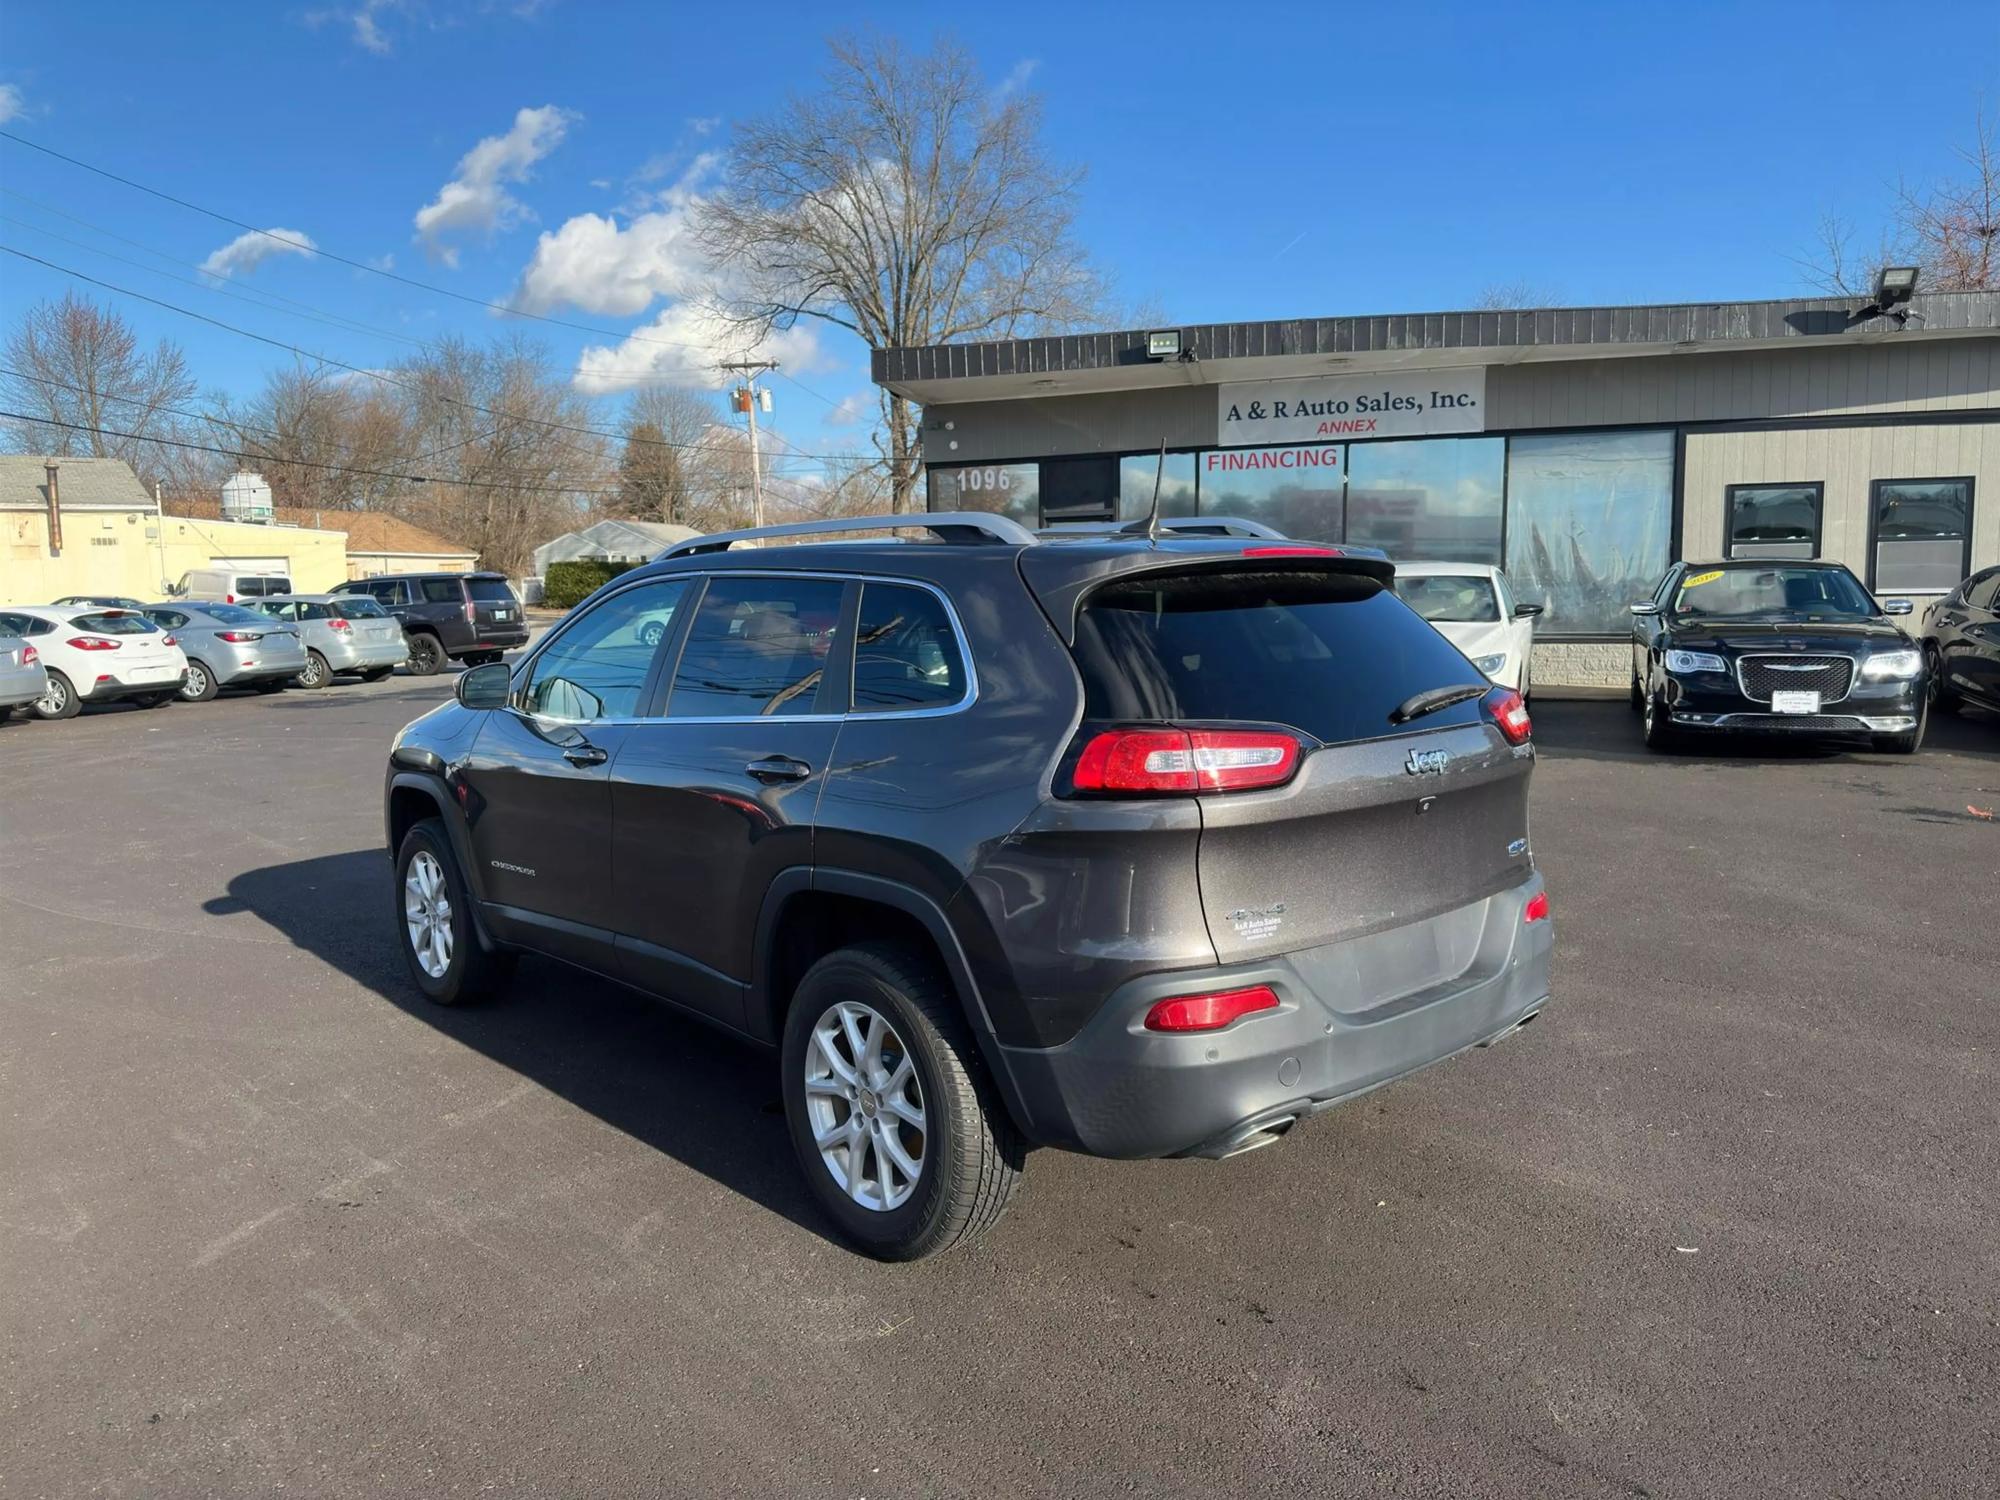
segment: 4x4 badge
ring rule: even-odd
[[[1415,776],[1443,774],[1452,759],[1450,752],[1439,749],[1421,751],[1413,748],[1410,752],[1404,768],[1407,774]]]

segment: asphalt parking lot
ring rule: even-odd
[[[478,1011],[428,1008],[405,982],[393,941],[379,799],[386,739],[451,684],[398,676],[381,684],[0,726],[0,1494],[142,1496],[219,1493],[1024,1495],[1992,1495],[2000,1475],[2000,827],[1967,811],[2000,808],[2000,722],[1943,720],[1916,760],[1754,745],[1724,756],[1648,757],[1622,704],[1538,702],[1534,833],[1560,922],[1555,1003],[1519,1038],[1404,1082],[1233,1162],[1118,1164],[1038,1152],[1012,1216],[972,1251],[910,1268],[872,1264],[829,1240],[797,1179],[768,1061],[610,985],[529,962],[511,999]]]

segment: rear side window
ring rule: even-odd
[[[366,585],[368,592],[378,601],[383,604],[399,604],[407,601],[406,585],[400,581],[373,582]]]
[[[77,615],[71,622],[74,628],[88,633],[107,636],[116,635],[130,636],[158,633],[159,627],[141,614],[122,612]]]
[[[291,579],[281,576],[241,576],[236,579],[233,592],[240,597],[257,597],[286,595],[292,592]]]
[[[386,612],[371,598],[343,598],[334,602],[331,609],[342,618],[351,620],[358,619],[386,618]]]
[[[855,646],[852,709],[858,713],[897,711],[952,706],[965,699],[967,678],[962,652],[943,601],[925,588],[871,582],[864,585]]]
[[[515,603],[515,597],[507,581],[502,578],[471,577],[465,581],[465,586],[472,599],[482,602],[497,603]]]
[[[1497,622],[1501,617],[1495,585],[1484,575],[1397,576],[1394,585],[1397,594],[1422,617],[1433,622],[1484,623]]]
[[[680,658],[666,712],[669,717],[782,717],[813,712],[837,622],[844,585],[837,580],[797,577],[716,577],[710,582]]]
[[[1329,744],[1365,740],[1395,733],[1390,713],[1413,694],[1435,687],[1480,684],[1478,671],[1391,592],[1368,578],[1334,572],[1231,572],[1154,577],[1109,585],[1088,596],[1080,616],[1075,654],[1085,686],[1087,718],[1115,722],[1255,722],[1288,726]],[[1419,722],[1424,730],[1480,721],[1481,705],[1475,699],[1435,711]]]
[[[425,601],[433,603],[460,604],[465,601],[461,585],[457,579],[434,578],[423,580],[422,591]]]

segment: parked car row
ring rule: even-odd
[[[0,608],[0,718],[22,709],[43,720],[73,718],[85,705],[130,700],[150,709],[172,701],[207,702],[228,686],[275,693],[286,688],[323,689],[343,674],[377,682],[402,665],[418,676],[437,672],[448,659],[481,665],[526,642],[529,633],[521,606],[501,574],[412,574],[360,580],[327,593],[293,593],[286,578],[213,570],[186,575],[183,595],[155,604],[112,595],[75,595],[49,605]]]

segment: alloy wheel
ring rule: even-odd
[[[828,1008],[815,1023],[805,1057],[804,1078],[808,1122],[823,1165],[841,1190],[857,1205],[876,1212],[895,1210],[908,1201],[922,1177],[928,1136],[925,1102],[913,1059],[889,1020],[867,1004],[843,1001]]]
[[[181,696],[191,701],[202,697],[208,692],[208,678],[204,669],[199,663],[189,662],[187,680],[181,691]]]
[[[407,865],[404,884],[404,907],[407,935],[417,962],[428,977],[441,980],[450,969],[453,951],[452,909],[445,877],[439,861],[429,851],[419,849]]]
[[[67,703],[67,687],[58,677],[50,676],[47,681],[47,686],[44,694],[35,704],[37,712],[48,717],[56,717],[61,715]]]

